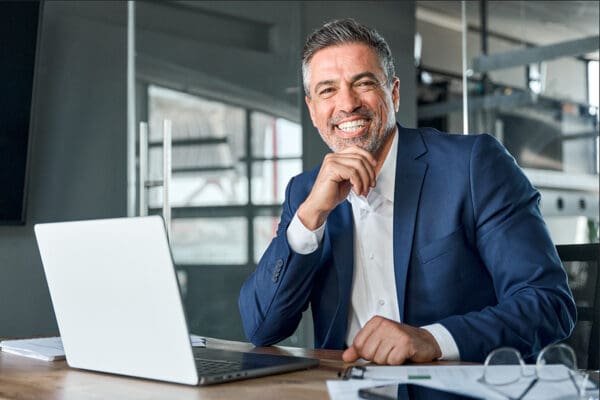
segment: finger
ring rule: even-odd
[[[368,180],[375,178],[375,170],[368,160],[360,155],[356,154],[342,154],[336,153],[327,155],[324,161],[322,170],[325,172],[330,171],[334,171],[341,166],[352,168],[357,170],[365,170],[369,176]]]
[[[368,192],[371,182],[370,176],[367,170],[365,169],[362,161],[357,159],[346,159],[342,158],[335,161],[332,167],[334,172],[337,176],[335,180],[339,182],[347,179],[352,185],[355,192],[360,195]]]
[[[343,361],[346,362],[353,362],[359,359],[359,355],[356,350],[353,346],[351,346],[343,352],[342,357]]]
[[[375,363],[382,365],[387,364],[387,360],[390,354],[393,349],[393,342],[388,340],[384,338],[380,342],[374,355],[372,359]]]
[[[334,154],[341,159],[356,159],[361,161],[364,168],[368,171],[370,180],[370,186],[373,187],[375,186],[376,173],[375,170],[377,164],[375,158],[368,152],[362,149],[358,148],[351,148]]]
[[[358,333],[355,337],[353,342],[353,346],[359,350],[364,346],[367,340],[377,329],[386,318],[379,316],[375,316],[368,321],[365,325]]]
[[[380,347],[382,344],[382,339],[375,331],[371,336],[370,335],[360,348],[356,348],[360,357],[366,360],[373,361],[375,357],[378,352]]]
[[[405,349],[401,346],[394,346],[388,354],[388,356],[386,362],[389,365],[400,365],[404,363],[405,363],[408,358],[408,355]]]
[[[355,192],[360,195],[367,195],[370,188],[374,186],[375,178],[375,173],[373,168],[369,165],[367,161],[359,157],[351,157],[349,158],[341,158],[339,161],[340,164],[345,166],[348,170],[349,175],[348,178],[353,185]]]
[[[375,165],[370,161],[375,159],[367,152],[364,152],[371,157],[367,158],[362,154],[353,153],[343,154],[339,154],[341,160],[349,160],[347,161],[355,160],[360,161],[360,167],[357,164],[356,168],[363,168],[367,172],[368,176],[368,180],[365,180],[369,182],[369,187],[375,187],[376,177]]]
[[[363,157],[368,160],[371,165],[376,166],[377,162],[377,161],[373,155],[373,154],[357,146],[352,146],[344,149],[338,153],[336,154],[346,154],[350,153],[359,154]]]
[[[361,195],[366,196],[366,193],[368,193],[369,184],[368,181],[364,181],[364,177],[360,176],[360,174],[356,175],[351,175],[350,180],[355,193],[360,196]]]
[[[375,187],[376,183],[376,174],[375,169],[370,163],[370,162],[362,157],[359,157],[358,160],[360,163],[360,167],[359,171],[361,174],[363,181],[366,186],[364,190],[364,194],[367,195],[369,190],[374,187]]]

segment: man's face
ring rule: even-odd
[[[359,43],[351,43],[338,46],[333,46],[317,51],[312,58],[308,67],[308,86],[310,95],[305,98],[313,124],[317,128],[323,139],[333,151],[337,152],[351,146],[357,146],[376,154],[395,129],[395,112],[398,108],[399,100],[399,81],[395,77],[392,84],[388,84],[383,70],[376,53],[366,45]]]

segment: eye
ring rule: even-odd
[[[333,87],[325,87],[319,91],[318,95],[321,97],[330,97],[335,92],[335,88]]]
[[[369,89],[373,88],[377,86],[377,82],[376,82],[372,80],[361,80],[356,83],[355,86],[365,89]]]

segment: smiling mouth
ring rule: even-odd
[[[360,119],[341,123],[335,126],[344,133],[351,135],[361,132],[364,128],[368,125],[369,121],[365,119]]]

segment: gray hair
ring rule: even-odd
[[[309,65],[312,58],[316,52],[328,47],[351,43],[361,43],[365,44],[374,50],[378,56],[381,66],[384,71],[388,84],[391,84],[395,75],[395,70],[391,51],[385,40],[377,31],[359,23],[353,19],[347,18],[348,19],[334,20],[326,23],[309,35],[303,47],[302,60],[302,65],[303,85],[306,96],[310,97],[310,93],[308,85],[309,75]]]

